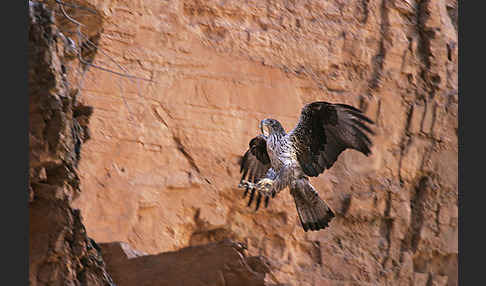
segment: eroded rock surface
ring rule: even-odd
[[[144,252],[152,254],[229,239],[247,243],[249,255],[266,255],[277,281],[293,285],[457,285],[458,224],[457,145],[457,2],[448,0],[283,1],[118,1],[87,1],[102,12],[105,31],[99,35],[98,53],[94,63],[150,81],[123,77],[97,69],[90,69],[85,76],[79,101],[94,108],[90,121],[91,139],[82,146],[79,176],[83,192],[74,203],[82,211],[88,233],[98,242],[123,241]],[[237,160],[246,149],[248,142],[257,132],[258,122],[265,117],[273,117],[281,121],[287,130],[295,126],[302,105],[315,100],[348,103],[363,109],[377,124],[373,155],[367,158],[354,151],[344,152],[331,170],[312,180],[320,194],[338,212],[329,229],[319,232],[302,232],[291,196],[285,191],[271,201],[269,208],[254,213],[241,198],[242,192],[235,188],[239,179]]]
[[[72,200],[79,192],[79,180],[77,167],[80,157],[81,144],[87,137],[87,124],[91,109],[78,103],[76,99],[76,89],[68,79],[66,67],[73,64],[72,59],[65,54],[67,48],[58,28],[53,11],[45,5],[35,2],[29,2],[29,47],[28,51],[29,69],[29,135],[30,151],[29,180],[29,285],[114,285],[106,269],[99,249],[95,242],[88,237],[79,211],[71,207]]]

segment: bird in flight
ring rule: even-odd
[[[331,220],[335,215],[333,211],[326,202],[319,197],[318,193],[309,181],[309,177],[317,177],[332,166],[342,152],[347,149],[354,149],[369,157],[371,150],[372,143],[367,134],[375,135],[367,124],[375,124],[361,110],[346,104],[335,104],[322,101],[307,104],[303,107],[298,123],[290,132],[286,133],[279,121],[269,118],[260,121],[260,129],[262,133],[251,139],[249,143],[249,149],[245,152],[240,161],[240,171],[242,175],[238,187],[245,190],[243,197],[249,196],[248,206],[250,207],[256,195],[255,210],[258,210],[263,197],[266,208],[270,199],[288,186],[293,197],[299,218],[304,231],[312,230],[316,231],[328,227]]]

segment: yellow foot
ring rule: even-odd
[[[274,194],[272,194],[272,187],[274,182],[275,181],[267,178],[265,178],[258,181],[258,183],[256,185],[256,189],[264,196],[274,196]]]
[[[243,180],[239,183],[238,188],[246,189],[243,195],[244,199],[249,192],[250,196],[248,206],[251,206],[254,198],[255,193],[258,192],[256,202],[256,206],[255,210],[258,210],[261,202],[262,197],[264,197],[264,203],[266,208],[268,205],[270,196],[273,197],[275,196],[275,191],[272,190],[272,188],[274,181],[267,178],[263,178],[257,184]]]

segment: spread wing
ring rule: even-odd
[[[267,152],[266,145],[266,137],[263,135],[259,135],[250,140],[249,148],[241,159],[240,164],[240,173],[242,173],[242,176],[240,180],[240,184],[241,186],[244,180],[253,183],[257,183],[261,179],[265,177],[267,173],[271,166],[270,159]],[[250,198],[248,204],[249,207],[253,200],[255,193],[255,188],[251,188],[246,184],[245,191],[242,197],[246,197],[246,196],[251,189]],[[261,199],[261,194],[258,194],[257,199],[256,206],[256,210],[259,207]],[[265,206],[268,206],[269,199],[267,196],[265,199]]]
[[[244,180],[255,183],[262,178],[264,178],[268,170],[271,166],[269,157],[267,152],[266,145],[266,138],[262,135],[258,135],[252,139],[249,143],[249,149],[245,153],[241,159],[240,164],[240,172],[242,175],[240,182]]]
[[[301,116],[297,125],[289,134],[293,145],[296,150],[298,162],[306,175],[315,177],[324,172],[325,169],[330,169],[341,153],[347,149],[354,149],[359,151],[367,156],[371,154],[370,147],[373,145],[367,134],[375,134],[367,124],[374,124],[374,122],[367,117],[358,109],[352,106],[344,104],[334,104],[326,102],[314,102],[307,105],[302,109]]]

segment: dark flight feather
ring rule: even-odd
[[[375,134],[367,124],[373,124],[373,121],[366,116],[358,109],[352,106],[344,104],[335,104],[324,102],[314,102],[305,106],[302,110],[299,122],[295,128],[291,132],[291,139],[296,149],[298,161],[306,175],[315,177],[324,172],[325,169],[329,169],[335,162],[340,154],[347,149],[354,149],[359,151],[368,156],[371,152],[372,143],[367,134]]]
[[[262,178],[264,178],[268,170],[271,166],[269,157],[266,148],[266,140],[264,136],[260,135],[255,137],[251,140],[249,144],[249,148],[242,157],[240,161],[240,172],[242,175],[240,181],[246,180],[254,183],[258,182]]]

